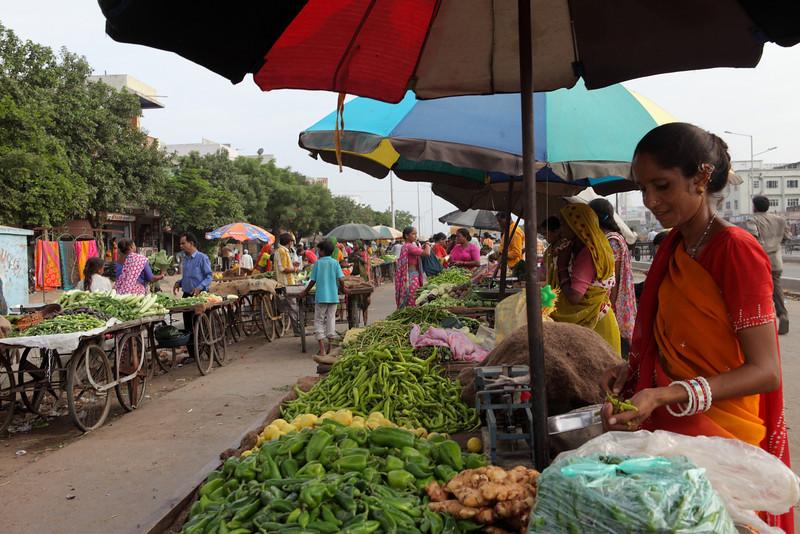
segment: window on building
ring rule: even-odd
[[[754,189],[758,189],[761,187],[760,180],[758,179],[753,179],[753,187]]]
[[[786,181],[786,187],[789,188],[798,188],[799,182],[797,179],[790,179]]]
[[[771,207],[779,207],[779,199],[774,198],[770,198],[769,201]]]
[[[800,206],[800,198],[788,198],[787,201],[787,208],[790,207],[796,207]]]
[[[739,204],[738,200],[734,200],[733,203],[734,201],[734,209],[738,210],[739,208]]]
[[[778,182],[778,180],[766,180],[766,188],[769,189],[776,189],[779,187]]]
[[[731,201],[726,201],[725,204],[725,209],[730,209],[731,207]]]

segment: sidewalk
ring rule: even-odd
[[[241,437],[261,423],[269,410],[299,377],[316,374],[316,364],[311,360],[312,351],[302,355],[298,338],[288,337],[269,343],[257,338],[248,339],[228,348],[230,363],[201,378],[195,368],[182,368],[196,377],[184,386],[143,404],[139,410],[110,421],[102,428],[79,438],[52,452],[40,453],[33,462],[26,456],[15,458],[17,436],[0,441],[0,491],[3,507],[3,532],[93,533],[110,532],[146,532],[195,487],[219,464],[218,454],[227,448],[238,446]],[[393,285],[385,284],[374,292],[371,320],[378,320],[393,310]],[[171,380],[170,374],[155,379],[151,391],[157,391],[163,382]]]

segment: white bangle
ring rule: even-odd
[[[704,404],[702,409],[698,410],[698,413],[702,413],[707,411],[711,408],[712,402],[712,393],[710,385],[706,379],[701,376],[697,376],[694,380],[698,385],[702,392],[704,397]]]
[[[681,408],[681,412],[675,412],[670,405],[666,405],[667,412],[676,417],[685,417],[694,413],[695,407],[694,393],[691,386],[686,381],[674,381],[669,384],[669,386],[678,385],[682,386],[687,391],[688,401],[685,407],[682,407],[680,403],[677,403],[677,407]]]

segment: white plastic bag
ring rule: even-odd
[[[763,450],[738,440],[715,437],[692,437],[665,431],[638,431],[634,432],[609,432],[593,439],[577,449],[560,454],[557,459],[601,453],[616,455],[686,456],[696,465],[705,469],[707,477],[724,502],[731,516],[737,523],[753,526],[761,533],[779,533],[783,531],[766,525],[753,511],[765,511],[775,515],[783,514],[800,501],[800,479],[779,459]]]

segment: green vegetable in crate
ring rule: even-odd
[[[446,518],[426,509],[425,488],[434,480],[434,476],[419,478],[402,468],[404,460],[387,452],[393,450],[406,457],[428,460],[426,455],[433,445],[404,430],[379,428],[373,431],[345,427],[326,419],[320,426],[286,434],[275,440],[267,442],[244,459],[233,457],[228,459],[220,470],[213,472],[202,487],[181,532],[305,532],[327,533],[346,532],[425,532],[441,534],[449,523],[451,533],[473,528],[469,523],[457,526]],[[317,459],[306,463],[308,456],[315,457],[318,447],[324,443],[319,459],[331,448],[337,457],[327,473]],[[370,449],[353,446],[362,430],[364,444],[385,443],[387,447],[375,446]],[[393,461],[401,468],[379,471],[370,465],[389,465]],[[279,465],[283,468],[276,473],[272,465]]]
[[[322,413],[346,408],[363,417],[377,410],[399,425],[414,428],[423,427],[429,431],[451,433],[475,428],[478,423],[476,411],[462,402],[460,383],[444,377],[432,358],[425,360],[416,357],[411,349],[395,348],[344,354],[334,365],[328,375],[307,392],[297,391],[298,398],[285,404],[282,410],[284,418],[291,419],[303,413]],[[379,443],[372,443],[377,446],[384,446]]]
[[[107,322],[91,315],[80,313],[69,315],[59,315],[46,320],[23,331],[15,331],[11,337],[30,336],[37,336],[81,332],[92,330],[104,326]]]

